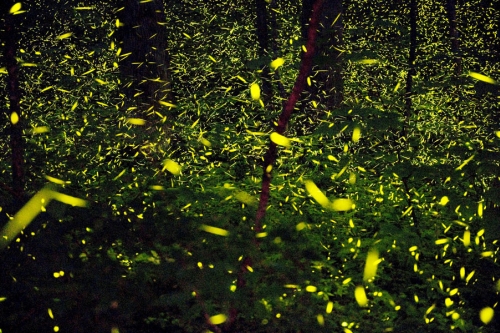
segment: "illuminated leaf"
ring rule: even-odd
[[[308,286],[304,289],[308,292],[315,292],[317,291],[317,287],[315,286],[310,285]]]
[[[493,257],[494,253],[493,251],[483,251],[485,252],[481,252],[481,256],[484,258],[485,257]]]
[[[228,236],[230,232],[224,229],[207,225],[201,225],[200,229],[209,233],[221,236]]]
[[[371,249],[373,250],[370,250],[367,256],[364,270],[363,281],[367,281],[374,278],[376,274],[377,269],[379,262],[379,254],[377,250],[375,249]]]
[[[357,178],[355,173],[351,172],[349,175],[349,184],[353,185],[357,182],[356,181]]]
[[[12,112],[11,115],[10,120],[13,125],[16,125],[19,121],[19,116],[17,112]]]
[[[40,126],[42,127],[35,127],[33,130],[33,134],[38,134],[45,133],[50,131],[49,127],[45,126]]]
[[[250,91],[251,97],[253,100],[260,100],[260,96],[261,90],[258,84],[257,83],[253,83],[250,87]]]
[[[271,62],[270,67],[275,70],[284,64],[284,59],[282,58],[279,58],[275,59],[275,60]]]
[[[339,162],[339,160],[333,156],[332,155],[328,155],[327,158],[332,161],[337,162]]]
[[[466,160],[458,167],[454,170],[456,171],[459,171],[460,170],[466,165],[473,159],[475,155],[473,155]]]
[[[291,284],[286,284],[288,285],[284,285],[284,288],[296,289],[300,287],[299,285]]]
[[[334,211],[347,211],[353,209],[353,206],[354,202],[350,199],[346,198],[342,198],[340,199],[336,199],[332,202],[331,206]]]
[[[190,128],[193,128],[199,123],[200,119],[197,119],[191,126]]]
[[[445,206],[449,201],[449,200],[447,196],[443,196],[440,200],[439,204],[442,206]]]
[[[46,187],[36,193],[14,216],[4,227],[0,235],[0,250],[6,247],[20,232],[26,228],[39,213],[49,204],[52,199],[52,195],[53,191]]]
[[[163,101],[159,101],[160,104],[164,106],[175,108],[177,106],[169,102]]]
[[[366,296],[365,289],[363,286],[357,286],[355,289],[355,298],[359,306],[363,307],[367,306],[368,302],[368,300]]]
[[[316,185],[314,182],[307,180],[309,181],[305,181],[305,186],[307,191],[322,207],[327,208],[331,205],[328,199],[321,191]]]
[[[95,81],[102,85],[106,85],[108,83],[100,79],[96,78]]]
[[[283,146],[288,148],[291,144],[290,140],[286,137],[276,132],[272,132],[270,136],[271,141],[278,145]]]
[[[358,61],[360,64],[364,64],[369,65],[375,64],[379,62],[377,59],[365,59]]]
[[[147,124],[145,123],[147,122],[143,119],[137,118],[127,118],[127,123],[134,125],[139,125],[139,126]]]
[[[212,316],[209,319],[210,323],[214,325],[218,325],[223,323],[227,320],[227,316],[223,314],[220,314]]]
[[[66,204],[77,207],[87,207],[88,203],[86,200],[78,198],[65,194],[53,191],[52,194],[53,199]]]
[[[492,84],[496,84],[496,81],[493,79],[489,77],[479,73],[475,72],[469,72],[469,76],[480,81],[481,81]]]
[[[21,10],[22,6],[23,5],[19,2],[17,3],[16,3],[10,8],[9,13],[12,14],[13,14]]]
[[[164,166],[162,171],[166,170],[175,175],[179,175],[181,171],[181,168],[179,164],[172,160],[169,159],[165,160],[163,164]]]
[[[361,136],[361,131],[359,127],[355,127],[353,131],[352,137],[352,141],[354,142],[358,142]]]
[[[486,324],[490,323],[494,316],[494,309],[490,307],[486,307],[482,309],[481,308],[479,315],[481,321],[485,324]]]
[[[325,323],[324,318],[322,314],[318,314],[317,317],[318,324],[321,326],[324,326]]]
[[[465,280],[467,284],[470,280],[471,280],[475,273],[475,270],[472,271],[472,272],[468,274]]]
[[[296,230],[299,231],[300,231],[307,227],[307,224],[305,222],[301,222],[296,225]]]
[[[435,241],[436,246],[437,245],[440,245],[445,244],[449,242],[449,239],[447,238],[443,238],[445,239],[439,239]]]
[[[199,138],[200,144],[201,142],[204,146],[208,147],[212,147],[210,146],[212,145],[210,141],[203,137],[201,137]]]
[[[117,176],[113,178],[113,181],[115,181],[125,174],[125,172],[128,170],[124,169],[117,175]]]
[[[242,77],[238,75],[238,76],[235,77],[237,78],[244,83],[247,83],[247,81]]]
[[[465,230],[464,232],[463,241],[464,246],[468,247],[470,245],[471,239],[471,234],[469,230]]]
[[[69,33],[65,33],[61,35],[58,36],[57,39],[61,39],[60,40],[68,38],[72,36],[72,34],[70,31]]]
[[[43,177],[49,181],[56,184],[63,185],[67,183],[69,183],[69,182],[64,181],[60,179],[46,175]]]
[[[329,314],[330,313],[331,313],[333,309],[333,305],[334,305],[332,301],[329,301],[327,304],[327,306],[325,312]]]
[[[255,203],[256,201],[256,199],[245,191],[239,191],[234,194],[235,199],[236,199],[239,201],[248,205],[251,205]]]

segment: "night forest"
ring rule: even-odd
[[[61,332],[133,333],[180,332],[342,332],[347,333],[500,332],[500,0],[181,0],[0,0],[0,333]]]

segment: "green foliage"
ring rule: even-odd
[[[215,331],[206,318],[223,313],[228,319],[216,328],[237,332],[450,332],[496,332],[500,271],[498,256],[500,190],[498,87],[466,75],[452,79],[444,10],[439,2],[419,6],[436,14],[420,16],[421,36],[413,94],[414,111],[406,121],[404,96],[408,35],[406,10],[385,1],[345,2],[345,95],[343,107],[331,111],[309,101],[293,116],[286,135],[292,139],[290,148],[278,147],[278,158],[273,168],[270,200],[263,225],[256,238],[254,222],[259,200],[263,157],[269,147],[269,137],[283,101],[276,95],[269,105],[261,106],[249,96],[250,83],[260,83],[259,67],[279,55],[286,61],[279,69],[280,80],[289,92],[297,74],[301,49],[296,1],[280,2],[278,9],[277,53],[264,59],[257,56],[253,8],[245,1],[170,1],[166,15],[175,107],[163,105],[147,118],[147,127],[128,121],[134,110],[127,107],[117,67],[121,60],[114,38],[116,31],[113,3],[80,10],[71,1],[59,11],[54,4],[46,14],[67,18],[67,22],[23,21],[20,62],[38,65],[22,67],[23,102],[28,190],[35,194],[51,176],[64,181],[62,192],[90,201],[89,209],[51,203],[0,257],[0,329],[6,331],[37,331],[108,332],[116,325],[124,332],[192,332]],[[498,12],[489,10],[483,19],[475,14],[473,1],[461,7],[463,70],[485,73],[498,81],[499,63],[487,55],[494,46],[489,25],[475,31],[479,21],[498,22]],[[312,180],[329,199],[351,198],[356,208],[345,212],[328,211],[312,199],[304,187],[304,180]],[[376,248],[380,259],[375,279],[362,280],[368,252]],[[364,286],[369,304],[361,308],[353,294],[356,286]],[[479,311],[487,306],[495,309],[496,315],[488,325],[479,320]],[[7,192],[0,192],[2,212],[12,215],[21,207],[9,207]],[[171,159],[182,169],[178,175],[164,169],[164,160]],[[2,184],[10,180],[8,160],[2,157]],[[41,5],[31,4],[26,16],[35,19]],[[353,129],[361,128],[361,140],[352,140]],[[74,32],[70,38],[57,39],[66,32]],[[0,151],[9,151],[4,139]]]

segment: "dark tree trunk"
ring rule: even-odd
[[[259,47],[258,51],[259,53],[259,58],[263,59],[269,55],[269,39],[268,24],[266,4],[266,0],[255,0],[256,14],[256,29]],[[269,64],[266,64],[261,67],[262,72],[261,76],[262,80],[262,94],[264,103],[268,105],[272,97],[272,88]]]
[[[323,24],[325,43],[320,45],[321,49],[319,51],[324,59],[328,59],[323,69],[320,73],[319,80],[324,82],[324,89],[326,96],[320,101],[330,110],[334,109],[341,105],[343,98],[343,77],[342,73],[343,65],[343,11],[342,0],[332,0],[326,2],[323,11]]]
[[[456,7],[456,0],[447,0],[446,6],[447,14],[449,22],[449,30],[451,42],[451,50],[454,56],[454,75],[457,77],[462,74],[462,70],[461,57],[459,53],[459,33],[457,28]]]
[[[340,106],[343,100],[343,78],[342,74],[343,62],[342,52],[343,44],[343,9],[342,0],[331,0],[325,2],[322,9],[321,18],[321,25],[317,45],[317,50],[315,56],[315,65],[312,75],[316,80],[315,86],[308,88],[310,94],[310,98],[322,104],[326,109],[331,110]],[[307,28],[309,23],[309,19],[314,1],[308,0],[303,0],[301,19],[303,40],[307,40]]]
[[[405,122],[402,135],[405,136],[406,134],[407,127],[409,124],[410,118],[412,111],[412,103],[413,77],[416,73],[415,64],[416,59],[417,39],[417,0],[410,0],[410,43],[409,48],[408,67],[408,71],[406,80],[405,97]]]
[[[19,67],[16,58],[18,43],[17,26],[19,26],[19,19],[20,15],[15,15],[9,14],[9,10],[14,3],[14,1],[1,0],[0,11],[3,16],[3,28],[1,41],[4,45],[3,62],[5,65],[8,73],[7,80],[7,91],[9,99],[9,110],[6,110],[7,118],[11,120],[10,127],[10,139],[12,175],[12,193],[15,199],[19,200],[23,197],[24,187],[24,159],[23,148],[22,125],[22,116],[20,108],[20,102],[21,94],[19,86],[19,76],[18,78]]]
[[[125,57],[121,60],[120,69],[126,81],[125,92],[128,98],[135,100],[139,110],[137,115],[144,116],[145,112],[159,107],[159,101],[169,101],[171,97],[169,63],[167,48],[167,41],[166,30],[164,26],[164,8],[162,0],[155,0],[146,2],[137,0],[123,0],[123,9],[118,12],[119,21],[124,25],[120,29],[118,35],[122,45],[122,53]]]

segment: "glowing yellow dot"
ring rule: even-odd
[[[326,310],[326,314],[327,312],[328,314],[332,312],[334,304],[332,303],[334,302],[329,301],[327,304]]]
[[[494,314],[494,310],[490,307],[486,307],[482,309],[479,314],[480,318],[480,319],[484,324],[488,324],[493,318]]]
[[[355,298],[359,306],[364,307],[368,304],[368,300],[366,296],[365,290],[363,286],[357,286],[355,290]]]
[[[317,291],[317,287],[315,286],[310,285],[306,287],[306,291],[309,292],[315,292]]]
[[[257,83],[253,83],[250,87],[250,91],[251,97],[252,99],[258,101],[260,98],[261,90],[258,84]]]
[[[12,124],[14,125],[18,123],[19,121],[19,117],[18,113],[14,112],[12,112],[11,115],[10,119]]]

